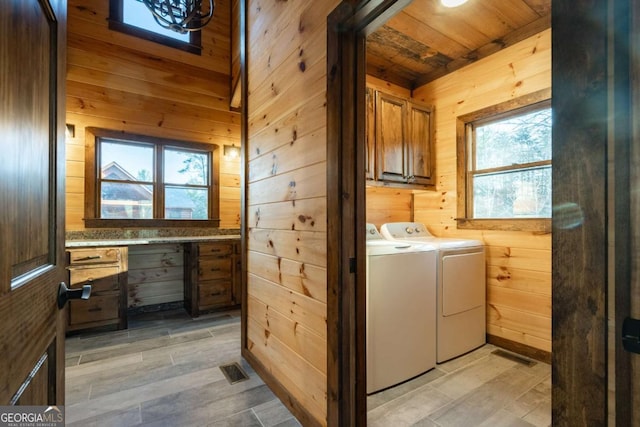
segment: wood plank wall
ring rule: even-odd
[[[392,222],[408,222],[413,221],[413,199],[412,190],[396,188],[376,187],[366,187],[366,222],[374,224],[379,231],[382,224]]]
[[[413,96],[419,100],[435,106],[437,191],[415,192],[414,197],[414,217],[416,221],[424,222],[433,233],[440,236],[463,236],[482,239],[487,246],[487,316],[489,334],[549,352],[551,351],[551,235],[525,232],[457,230],[454,218],[458,216],[456,209],[456,117],[532,92],[551,87],[551,31],[547,30],[518,44],[415,90]]]
[[[290,399],[285,399],[305,425],[326,425],[327,406],[326,241],[326,17],[339,4],[337,0],[326,1],[302,0],[293,2],[248,0],[248,167],[247,210],[248,244],[248,317],[247,346],[250,353],[269,375],[268,382],[278,383]]]
[[[75,137],[67,139],[67,194],[66,230],[84,230],[84,165],[85,127],[92,126],[141,134],[216,144],[221,147],[225,144],[240,146],[240,113],[230,111],[230,0],[216,0],[215,18],[202,32],[203,55],[196,55],[114,31],[108,30],[109,0],[69,0],[67,92],[67,123],[75,125]],[[240,160],[231,161],[221,156],[220,167],[220,228],[240,228]]]

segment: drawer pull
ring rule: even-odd
[[[213,272],[220,271],[222,270],[219,268],[211,268],[210,272],[211,271]]]
[[[80,258],[75,259],[74,261],[82,261],[91,260],[100,259],[101,257],[101,255],[90,255],[92,256],[88,256]]]
[[[90,312],[95,312],[102,311],[102,308],[100,307],[94,307],[87,310]]]
[[[223,292],[219,291],[218,292],[214,292],[209,295],[211,296],[218,296],[223,294]]]

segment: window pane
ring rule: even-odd
[[[551,218],[551,167],[544,168],[497,174],[475,176],[473,180],[473,188],[474,218]]]
[[[121,183],[102,182],[101,187],[101,218],[136,219],[140,219],[153,218],[153,208],[152,204],[153,196],[153,187],[149,185]]]
[[[208,185],[209,158],[207,154],[190,151],[184,151],[172,149],[166,149],[164,152],[164,182],[172,184]]]
[[[510,117],[500,121],[478,126],[476,130],[476,170],[484,169],[549,160],[551,159],[551,109],[545,109],[514,117]]]
[[[208,219],[208,189],[177,187],[167,187],[165,193],[165,218],[170,219]]]
[[[190,36],[188,33],[182,34],[172,30],[166,29],[159,25],[155,20],[150,10],[142,3],[136,0],[123,0],[123,22],[127,24],[131,25],[168,37],[188,43],[190,40]]]
[[[101,163],[102,179],[129,181],[136,181],[153,182],[153,163],[154,149],[150,146],[136,145],[103,140],[100,142],[101,156]]]

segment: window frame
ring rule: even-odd
[[[470,167],[473,160],[473,154],[472,150],[475,146],[468,131],[473,124],[484,123],[512,115],[517,109],[524,112],[530,111],[541,105],[551,106],[551,88],[529,94],[464,115],[458,116],[456,120],[457,160],[457,206],[458,218],[456,218],[457,228],[462,229],[517,231],[528,231],[546,233],[551,232],[551,218],[473,218],[472,214],[473,210],[471,185],[472,173]],[[540,166],[546,166],[543,161]]]
[[[173,48],[182,50],[197,55],[201,55],[202,51],[202,42],[201,31],[193,31],[189,32],[189,42],[185,42],[139,27],[125,23],[123,19],[123,0],[109,0],[109,12],[108,25],[109,29],[147,40]]]
[[[218,145],[154,137],[98,128],[85,128],[85,200],[84,207],[85,215],[84,220],[86,228],[133,227],[139,228],[160,227],[219,227],[219,163],[220,151]],[[157,213],[161,212],[164,217],[164,194],[166,186],[170,187],[176,185],[171,183],[164,183],[163,160],[162,149],[156,149],[154,160],[156,168],[153,184],[154,189],[153,206],[154,218],[144,219],[132,219],[100,218],[100,197],[99,186],[102,181],[101,174],[98,147],[99,142],[102,138],[142,145],[151,145],[155,147],[184,149],[186,151],[191,150],[208,153],[210,159],[209,182],[209,219],[178,219],[156,218]]]

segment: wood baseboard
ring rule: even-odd
[[[530,358],[536,360],[546,363],[551,364],[551,360],[552,356],[551,352],[544,351],[533,347],[500,337],[487,334],[487,342],[494,345]]]
[[[295,397],[290,394],[287,390],[266,368],[247,348],[241,348],[242,356],[252,367],[265,383],[274,393],[298,420],[303,426],[320,427],[323,425],[311,415],[300,403]]]

